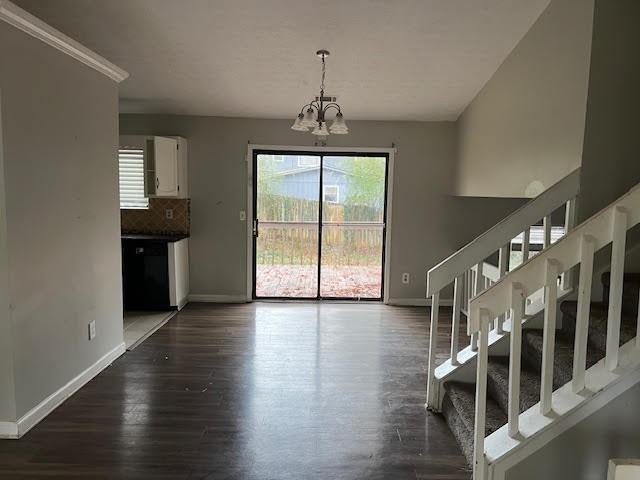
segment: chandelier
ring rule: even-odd
[[[320,88],[320,95],[308,104],[304,105],[291,128],[293,130],[307,132],[310,128],[313,135],[322,136],[327,136],[330,134],[348,134],[348,128],[345,121],[340,107],[336,102],[336,97],[324,96],[326,66],[325,59],[331,53],[326,50],[317,50],[316,55],[321,58],[322,64],[322,78]],[[336,116],[329,128],[327,128],[325,115],[332,108],[337,110]]]

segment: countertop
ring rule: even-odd
[[[188,234],[121,234],[121,240],[151,241],[173,243],[190,237]]]

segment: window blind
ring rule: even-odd
[[[136,148],[122,148],[118,150],[119,162],[119,173],[120,209],[147,209],[149,205],[148,198],[145,197],[144,184],[144,150]]]

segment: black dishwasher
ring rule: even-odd
[[[122,239],[123,281],[123,300],[125,310],[141,310],[170,309],[170,303],[168,261],[168,245],[166,241]]]

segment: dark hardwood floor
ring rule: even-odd
[[[52,413],[22,439],[0,441],[0,477],[15,479],[292,479],[471,479],[471,474],[454,439],[442,418],[424,411],[428,333],[428,309],[389,307],[378,304],[257,303],[242,305],[191,304],[134,351],[125,354]],[[446,336],[450,311],[443,309],[442,336]],[[443,339],[441,347],[443,359],[448,347]]]

